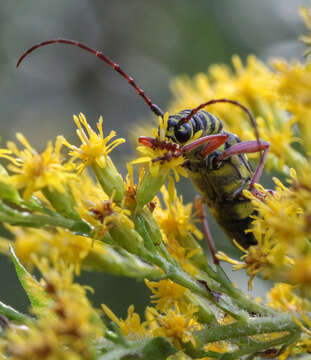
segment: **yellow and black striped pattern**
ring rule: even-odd
[[[202,130],[202,135],[200,136],[205,136],[218,133],[222,131],[223,127],[222,121],[212,114],[204,110],[201,110],[191,118],[188,122],[183,124],[179,126],[178,123],[189,114],[191,110],[183,110],[177,114],[169,116],[168,121],[167,136],[174,142],[182,145],[189,141],[190,139],[194,137],[196,133]]]

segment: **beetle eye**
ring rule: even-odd
[[[180,143],[185,143],[191,138],[192,134],[192,127],[187,123],[177,128],[175,128],[175,136],[176,140]]]

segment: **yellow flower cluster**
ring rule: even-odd
[[[284,282],[295,285],[300,292],[309,298],[311,294],[310,281],[311,255],[309,246],[310,236],[310,227],[309,222],[311,206],[310,187],[310,179],[311,173],[310,166],[305,165],[297,176],[295,170],[291,170],[291,188],[286,188],[278,179],[274,179],[277,186],[273,195],[261,187],[257,185],[258,190],[265,194],[265,201],[261,200],[249,192],[244,192],[246,196],[251,199],[258,214],[253,216],[254,220],[250,230],[254,235],[257,241],[257,245],[252,246],[247,249],[243,249],[239,244],[236,244],[244,254],[241,258],[242,262],[230,258],[223,253],[218,252],[218,258],[233,263],[235,270],[245,268],[250,276],[250,287],[253,277],[260,272],[264,278],[268,278]]]
[[[157,299],[155,301],[157,304],[156,308],[146,307],[146,321],[142,322],[139,315],[134,312],[134,307],[130,306],[128,310],[128,317],[124,320],[118,319],[114,313],[104,304],[102,306],[107,316],[118,325],[123,335],[131,339],[136,339],[139,337],[152,337],[163,336],[169,338],[178,349],[182,349],[183,345],[190,341],[194,347],[196,345],[193,331],[198,330],[202,327],[197,320],[195,314],[199,310],[184,298],[185,288],[168,280],[164,280],[156,283],[147,281],[147,285],[152,291]]]
[[[142,262],[135,254],[140,254],[144,245],[135,225],[136,194],[143,182],[145,173],[141,170],[138,185],[135,185],[132,164],[128,165],[129,173],[125,183],[107,154],[123,140],[117,140],[109,143],[114,133],[105,138],[102,129],[102,118],[97,125],[99,134],[92,130],[83,114],[73,118],[78,128],[77,132],[82,144],[79,148],[70,144],[62,137],[58,137],[54,151],[51,143],[41,155],[21,135],[17,136],[26,149],[20,152],[13,143],[8,143],[8,149],[1,149],[0,155],[13,163],[14,167],[8,166],[9,173],[3,172],[1,180],[13,188],[21,189],[24,194],[24,202],[19,202],[24,208],[28,217],[35,221],[37,215],[42,223],[41,228],[7,226],[14,239],[0,238],[0,251],[7,253],[11,243],[19,259],[31,272],[37,266],[44,276],[43,285],[53,301],[50,309],[45,309],[46,316],[30,326],[26,336],[22,331],[8,334],[8,343],[19,345],[13,348],[8,345],[7,350],[12,359],[34,359],[46,356],[52,359],[61,357],[64,351],[68,359],[75,359],[75,346],[83,358],[87,359],[91,356],[87,341],[91,339],[87,334],[92,331],[89,327],[88,312],[80,312],[78,308],[87,306],[83,288],[73,284],[72,271],[79,275],[81,267],[93,269],[107,270],[113,273],[131,276],[146,276],[162,275],[158,269]],[[120,320],[103,304],[104,311],[120,328],[124,336],[132,340],[151,337],[166,336],[181,350],[184,343],[190,342],[195,345],[194,331],[201,327],[194,314],[199,310],[184,295],[186,288],[169,280],[163,280],[157,283],[146,280],[146,284],[154,293],[156,309],[146,308],[146,322],[141,322],[139,315],[134,312],[134,306],[129,307],[127,320]],[[192,274],[197,273],[197,258],[206,258],[195,239],[203,236],[193,223],[192,204],[183,205],[182,197],[178,197],[172,178],[167,191],[163,186],[162,191],[165,208],[161,207],[157,199],[144,208],[143,212],[147,223],[156,224],[166,240],[167,250],[185,270]],[[69,148],[70,160],[66,162],[60,151],[63,143]],[[97,178],[96,183],[87,172],[82,172],[88,165],[92,168]],[[16,172],[24,179],[19,184],[14,178]],[[166,116],[160,132],[164,140]],[[69,302],[74,291],[78,299],[74,302]],[[56,228],[44,227],[45,221]],[[49,330],[47,332],[47,318],[51,321]],[[73,351],[65,341],[72,342]],[[26,351],[26,338],[30,345]],[[152,223],[151,211],[156,222]],[[185,171],[181,167],[176,174]],[[73,312],[79,313],[74,320]],[[49,266],[49,261],[53,262],[53,267]],[[92,338],[99,335],[94,333]],[[31,165],[37,166],[34,170]]]
[[[147,352],[168,351],[164,358],[189,358],[204,359],[219,358],[227,352],[229,359],[276,356],[280,359],[311,352],[311,302],[311,249],[310,245],[311,191],[310,125],[311,121],[311,63],[275,61],[270,68],[251,55],[244,66],[239,57],[233,56],[232,66],[214,65],[208,71],[193,78],[179,77],[172,83],[175,99],[170,106],[170,113],[194,108],[208,100],[224,98],[239,101],[255,114],[257,125],[255,130],[238,108],[225,104],[214,105],[211,110],[224,121],[226,130],[238,135],[243,140],[253,140],[258,129],[260,137],[272,145],[265,166],[291,176],[288,187],[275,177],[275,191],[269,191],[256,183],[256,191],[245,190],[241,195],[253,207],[251,231],[257,244],[246,248],[234,242],[243,253],[239,261],[219,252],[217,258],[232,263],[235,270],[245,269],[249,277],[249,288],[256,274],[278,282],[268,294],[265,306],[245,295],[231,282],[215,259],[211,267],[199,241],[203,236],[197,226],[192,204],[185,204],[177,193],[171,172],[177,181],[187,174],[182,148],[167,136],[169,114],[158,118],[158,128],[153,130],[152,137],[141,136],[138,149],[143,155],[129,164],[125,181],[110,158],[110,152],[125,140],[115,138],[114,130],[106,137],[102,128],[102,117],[97,123],[97,130],[93,130],[82,113],[74,117],[81,146],[72,145],[60,135],[53,146],[50,142],[42,153],[36,152],[22,134],[16,135],[23,149],[10,141],[5,149],[0,149],[0,157],[9,163],[6,169],[0,165],[0,220],[11,234],[10,239],[0,237],[0,251],[11,254],[19,278],[32,304],[30,318],[0,303],[0,314],[12,322],[22,322],[25,326],[11,325],[1,334],[0,349],[7,360],[65,359],[74,360],[145,356]],[[85,288],[73,282],[74,274],[79,275],[82,269],[99,270],[143,280],[152,293],[151,298],[152,307],[147,307],[144,320],[129,305],[127,318],[123,320],[114,314],[106,305],[102,305],[103,311],[113,323],[108,329],[87,298]],[[30,274],[36,267],[43,275],[39,284]],[[139,170],[137,184],[133,165],[147,163],[148,167]],[[311,18],[309,10],[303,10],[303,16],[311,29]],[[160,337],[164,341],[160,350],[155,345]],[[196,133],[190,142],[196,141],[203,131]],[[303,37],[306,44],[311,45],[310,37]],[[69,148],[67,156],[62,153]]]
[[[65,193],[65,185],[71,180],[75,179],[75,175],[71,173],[73,168],[71,163],[64,163],[64,159],[61,155],[61,149],[63,142],[61,137],[58,137],[54,147],[50,141],[46,148],[42,153],[38,153],[35,149],[33,149],[27,140],[22,134],[18,133],[17,138],[24,147],[21,151],[14,142],[8,142],[7,149],[1,149],[0,153],[0,157],[8,159],[11,163],[7,168],[13,174],[9,177],[1,175],[1,182],[10,184],[16,188],[23,191],[23,199],[28,200],[34,192],[45,188],[54,189],[62,193]]]
[[[240,261],[231,259],[223,253],[218,254],[219,259],[233,263],[235,269],[245,268],[250,277],[250,286],[254,276],[260,272],[263,277],[281,281],[268,293],[268,305],[283,312],[290,312],[299,327],[305,332],[304,336],[281,355],[279,359],[285,359],[291,355],[300,355],[310,349],[310,319],[305,314],[310,312],[311,280],[311,252],[310,248],[311,190],[311,160],[310,156],[311,130],[311,117],[310,76],[311,64],[310,59],[303,63],[297,61],[289,63],[283,60],[278,60],[273,62],[274,71],[274,91],[275,102],[280,110],[286,110],[291,117],[283,128],[285,132],[281,135],[301,143],[297,147],[301,154],[298,158],[295,153],[296,162],[289,156],[284,157],[282,161],[295,168],[289,171],[291,177],[287,188],[278,178],[274,179],[276,186],[275,192],[267,191],[257,184],[257,189],[264,194],[264,199],[259,199],[249,192],[244,192],[245,196],[251,199],[257,212],[250,230],[254,235],[257,241],[257,245],[244,249],[237,245],[244,253]],[[303,9],[302,13],[307,24],[310,29],[310,10]],[[287,150],[283,148],[284,142],[280,141],[279,150],[284,154],[292,150],[286,146]],[[302,37],[303,41],[310,45],[310,37]],[[260,133],[264,135],[266,131],[260,127]],[[300,313],[300,320],[296,315]]]
[[[197,243],[196,239],[202,239],[202,234],[194,224],[195,220],[192,213],[192,202],[184,206],[182,196],[178,196],[172,178],[169,179],[168,189],[162,187],[161,192],[165,206],[164,208],[159,204],[154,211],[154,216],[162,232],[162,235],[169,252],[179,263],[182,268],[191,275],[195,275],[198,271],[200,260],[205,259],[205,256],[200,245]]]
[[[144,155],[142,156],[132,162],[132,164],[138,164],[147,162],[149,165],[149,169],[152,175],[156,177],[160,173],[168,174],[171,169],[174,174],[177,182],[179,181],[180,175],[187,177],[187,173],[183,166],[184,160],[183,156],[173,156],[169,158],[166,158],[166,154],[170,152],[164,146],[160,146],[164,143],[169,144],[174,144],[166,137],[168,122],[169,113],[166,113],[163,118],[158,116],[158,129],[153,128],[152,132],[155,142],[154,146],[138,146],[136,149]]]
[[[9,209],[5,203],[1,203],[1,220],[15,225],[14,215],[21,214],[19,224],[28,226],[23,228],[6,225],[14,241],[4,238],[0,238],[0,251],[7,254],[11,243],[20,259],[30,271],[34,266],[34,255],[50,258],[57,256],[68,265],[74,265],[76,274],[80,273],[81,266],[90,269],[105,269],[117,274],[127,274],[132,267],[132,276],[136,276],[140,271],[143,277],[145,272],[159,272],[154,267],[148,266],[124,250],[122,254],[111,246],[123,238],[129,248],[142,241],[139,235],[133,230],[134,226],[130,212],[135,210],[135,190],[132,194],[134,205],[130,211],[126,207],[126,198],[121,202],[121,196],[125,194],[126,185],[107,154],[123,140],[108,143],[113,134],[104,139],[102,128],[102,119],[98,123],[98,137],[86,121],[84,115],[80,114],[75,120],[78,127],[78,134],[82,142],[81,149],[71,146],[70,161],[61,153],[62,144],[70,145],[61,137],[57,138],[55,149],[50,142],[42,153],[38,153],[21,134],[16,135],[26,149],[20,151],[13,142],[8,142],[8,149],[1,149],[0,156],[9,160],[8,173],[1,166],[0,183],[1,198],[17,205],[23,212],[10,211],[11,221],[6,212]],[[93,167],[99,178],[96,183],[87,172],[80,173],[87,164]],[[89,138],[84,133],[81,124],[86,128]],[[22,192],[24,199],[20,198],[18,190]],[[120,266],[112,266],[116,262]]]
[[[295,128],[296,118],[289,115],[281,105],[276,89],[280,86],[278,75],[254,56],[249,56],[244,67],[239,57],[234,56],[232,60],[233,70],[228,65],[214,65],[210,67],[207,73],[200,73],[192,79],[183,76],[173,80],[172,89],[175,98],[170,107],[170,112],[175,113],[186,108],[191,109],[212,99],[225,98],[238,101],[250,109],[256,117],[260,138],[270,143],[270,154],[264,167],[285,171],[287,166],[295,166],[297,161],[304,162],[303,156],[293,146],[298,140]],[[225,129],[239,136],[242,141],[254,139],[255,132],[246,116],[239,109],[228,104],[215,104],[205,109],[220,117],[224,122]]]
[[[105,138],[102,128],[103,119],[101,116],[97,124],[98,134],[88,124],[84,114],[80,113],[78,117],[74,115],[74,120],[78,129],[77,130],[77,134],[81,142],[80,148],[69,143],[63,138],[63,143],[71,150],[69,153],[73,160],[79,159],[83,162],[77,168],[78,172],[82,171],[89,165],[95,162],[102,168],[106,167],[106,162],[109,161],[107,155],[117,146],[125,142],[125,140],[121,138],[111,141],[111,139],[117,134],[113,131]]]
[[[42,314],[39,310],[35,311],[38,318],[36,322],[30,321],[26,327],[13,327],[8,329],[7,336],[7,343],[4,350],[10,354],[9,359],[37,360],[52,359],[70,359],[75,360],[90,359],[94,359],[94,351],[92,342],[102,336],[105,328],[99,317],[89,302],[86,296],[86,290],[82,286],[73,283],[73,267],[65,266],[63,262],[57,257],[51,265],[46,259],[36,261],[36,265],[44,276],[41,281],[41,288],[50,298],[49,304]]]
[[[30,270],[32,270],[34,265],[34,254],[41,257],[47,257],[52,258],[57,257],[69,265],[73,264],[75,269],[76,275],[80,273],[81,262],[85,259],[89,252],[94,251],[91,239],[81,236],[72,234],[70,231],[63,229],[57,228],[55,232],[48,231],[47,229],[18,228],[10,226],[8,229],[14,236],[14,246],[16,254],[22,263]],[[2,252],[7,252],[10,242],[9,240],[2,238],[0,242]],[[100,249],[100,245],[96,242],[96,251],[105,252],[104,246]]]

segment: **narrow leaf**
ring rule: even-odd
[[[10,246],[10,251],[17,275],[21,284],[23,287],[31,303],[32,307],[37,308],[45,308],[47,305],[48,299],[45,292],[43,288],[37,281],[24,267],[20,262],[14,251],[12,246]]]
[[[26,315],[19,312],[13,308],[5,304],[0,301],[0,314],[4,315],[7,319],[20,323],[25,323],[31,319],[30,317]]]

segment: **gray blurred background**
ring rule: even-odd
[[[127,137],[131,128],[140,121],[152,119],[149,110],[135,92],[116,72],[93,56],[73,47],[56,44],[40,49],[25,60],[20,69],[16,70],[15,64],[22,52],[37,42],[59,37],[74,39],[102,51],[121,65],[164,111],[171,98],[169,87],[170,80],[180,74],[192,75],[206,70],[209,65],[215,63],[230,63],[232,54],[239,54],[244,60],[251,52],[263,60],[273,57],[298,58],[303,52],[303,47],[296,38],[307,31],[297,11],[300,6],[309,4],[308,0],[233,0],[194,0],[145,1],[139,0],[115,1],[99,0],[26,0],[0,0],[0,133],[3,146],[8,139],[14,139],[17,131],[22,132],[39,151],[47,141],[62,133],[70,142],[76,142],[72,115],[83,111],[92,126],[100,114],[104,116],[104,129],[106,133],[114,128],[120,136]],[[79,281],[94,287],[96,292],[91,297],[97,306],[104,301],[120,316],[124,315],[129,304],[133,303],[141,313],[148,300],[148,293],[143,284],[131,280],[112,277],[103,274],[83,273]],[[10,260],[0,255],[0,300],[25,311],[29,305],[17,280]],[[113,152],[113,159],[124,164],[133,147],[126,143]],[[195,194],[190,183],[183,180],[180,190],[190,202]],[[221,230],[212,223],[212,233],[216,239],[225,238]],[[233,278],[246,289],[247,278],[235,273]],[[264,291],[260,279],[255,284],[255,295],[259,295]],[[231,246],[228,240],[222,240],[227,248]]]

